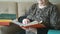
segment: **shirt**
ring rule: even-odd
[[[48,4],[50,5],[46,5],[48,6],[42,9],[38,8],[37,4],[38,6],[38,3],[35,4],[32,5],[32,6],[25,15],[28,17],[26,18],[36,21],[41,21],[42,20],[44,25],[54,27],[56,27],[56,24],[58,20],[57,16],[58,18],[57,13],[58,15],[57,11],[58,12],[56,5],[54,5],[50,3]]]

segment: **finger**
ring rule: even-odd
[[[27,24],[27,21],[29,20],[25,19],[23,21],[24,24]]]
[[[31,22],[30,21],[29,19],[25,19],[21,22],[23,22],[23,24],[27,24]]]

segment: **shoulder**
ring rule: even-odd
[[[34,10],[37,6],[38,3],[36,3],[32,4],[33,5],[29,8],[32,10]]]
[[[37,6],[38,4],[39,3],[35,3],[31,6]]]
[[[57,8],[56,4],[54,4],[50,3],[49,5],[53,8]]]
[[[31,8],[32,6],[32,8],[37,7],[38,3],[33,3],[35,4],[32,4]]]

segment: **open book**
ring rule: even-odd
[[[21,23],[16,20],[13,20],[12,23],[14,23],[20,26],[21,27],[27,27],[25,28],[32,27],[37,28],[46,27],[42,24],[39,24],[43,21],[40,21],[39,23],[36,21],[30,22],[32,23],[25,24]]]

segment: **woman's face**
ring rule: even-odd
[[[47,0],[38,0],[38,3],[41,4],[45,4],[49,1]]]

